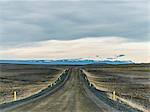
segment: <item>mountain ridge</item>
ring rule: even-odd
[[[51,59],[49,60],[0,60],[0,63],[9,63],[24,64],[65,64],[74,65],[78,65],[93,64],[131,64],[135,62],[128,60],[127,61],[121,60],[106,60],[108,59],[103,60],[97,59],[98,60],[94,59]]]

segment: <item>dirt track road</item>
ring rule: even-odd
[[[82,83],[79,76],[80,74],[80,70],[77,68],[73,68],[70,74],[70,76],[69,78],[63,86],[53,93],[46,96],[30,102],[21,106],[16,107],[10,110],[8,108],[7,112],[106,112],[111,111],[106,108],[107,107],[102,107],[98,106],[101,104],[96,104],[89,95],[83,86],[83,81]]]

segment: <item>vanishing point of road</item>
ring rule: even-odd
[[[84,89],[83,83],[80,78],[81,72],[79,68],[75,67],[73,68],[71,68],[69,72],[69,76],[68,80],[64,83],[64,85],[59,88],[54,92],[50,94],[45,95],[45,96],[29,102],[22,105],[15,106],[14,108],[6,109],[6,112],[113,112],[112,108],[107,109],[109,108],[108,107],[103,105],[104,104],[97,103],[93,100],[92,95],[90,95],[85,88]]]

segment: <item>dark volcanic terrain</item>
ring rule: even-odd
[[[137,109],[143,110],[146,112],[148,112],[150,108],[150,64],[137,64],[115,65],[86,65],[82,66],[74,65],[46,65],[12,64],[0,64],[0,103],[8,102],[13,100],[13,92],[16,91],[17,93],[17,100],[19,99],[26,98],[26,100],[19,100],[19,103],[15,102],[0,105],[0,109],[10,112],[62,112],[115,112],[123,110],[129,112],[138,112]],[[112,100],[112,95],[111,97],[113,91],[115,91],[117,96],[130,103],[128,105],[124,101],[116,100]],[[37,93],[37,97],[34,97],[34,93]],[[52,83],[56,85],[50,86]],[[33,97],[27,97],[32,95]],[[65,74],[62,76],[61,74]],[[41,90],[46,89],[47,90]]]
[[[105,91],[108,93],[112,93],[115,89],[117,95],[123,98],[127,99],[132,102],[144,106],[144,108],[146,108],[150,109],[150,64],[128,64],[124,65],[87,65],[85,68],[85,72],[86,72],[89,79],[98,89]]]
[[[12,64],[0,64],[0,103],[8,102],[13,100],[13,92],[16,91],[17,93],[17,99],[23,98],[31,95],[41,90],[42,89],[46,88],[50,83],[56,80],[64,69],[64,68],[57,67],[53,66],[45,65],[34,65]]]

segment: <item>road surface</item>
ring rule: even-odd
[[[92,95],[88,95],[91,93],[87,93],[83,85],[83,82],[81,82],[80,77],[80,70],[77,68],[72,68],[71,71],[69,78],[64,85],[54,92],[55,93],[49,94],[43,97],[27,103],[27,104],[22,105],[14,107],[14,108],[7,109],[6,112],[107,112],[111,111],[112,112],[114,110],[111,110],[106,107],[96,103],[95,102],[92,97]]]

